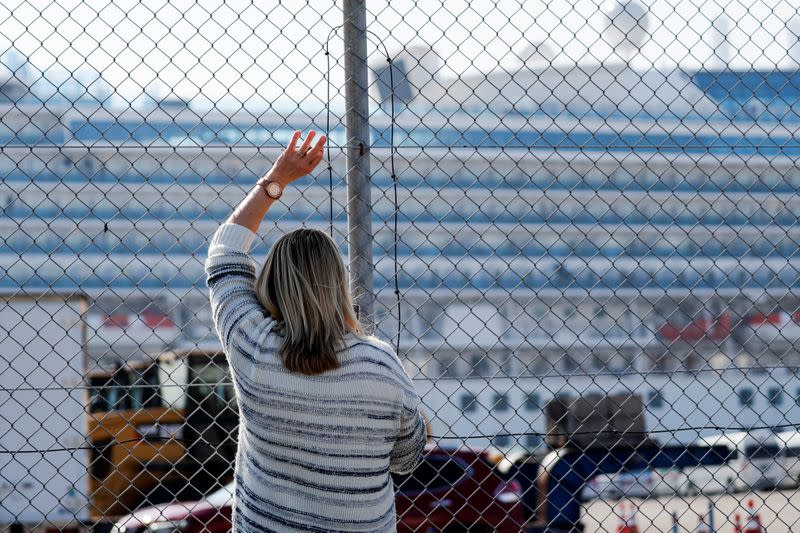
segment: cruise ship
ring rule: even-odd
[[[377,335],[393,342],[414,379],[434,435],[479,446],[538,448],[545,425],[542,408],[550,398],[600,392],[632,392],[646,404],[648,428],[657,440],[690,441],[717,428],[800,425],[800,304],[795,291],[800,285],[800,172],[793,160],[800,154],[800,72],[775,70],[638,71],[623,63],[610,63],[528,67],[448,80],[398,85],[396,109],[389,109],[386,84],[374,83],[371,156]],[[107,107],[90,100],[44,102],[14,77],[0,85],[0,287],[7,294],[80,291],[91,296],[89,354],[97,367],[150,357],[173,346],[213,342],[202,267],[209,236],[281,150],[295,128],[326,130],[326,114],[298,111],[293,114],[199,111],[181,100],[164,100],[149,109]],[[284,232],[304,224],[330,231],[346,255],[346,197],[343,117],[331,116],[330,176],[325,168],[299,182],[270,210],[253,251],[258,258]],[[398,303],[395,297],[392,157],[398,182]]]

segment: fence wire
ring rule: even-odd
[[[353,250],[348,243],[347,151],[354,146],[346,123],[343,6],[339,3],[223,2],[10,2],[0,7],[0,406],[0,527],[11,530],[230,531],[239,411],[225,356],[213,328],[203,270],[210,236],[276,158],[296,128],[327,133],[326,163],[272,205],[252,251],[260,260],[281,235],[300,226],[317,227],[331,234],[345,258],[373,254],[372,285],[352,287],[374,296],[375,335],[393,343],[421,398],[430,438],[423,460],[410,475],[393,475],[399,531],[475,532],[566,531],[793,531],[800,528],[800,303],[798,126],[800,122],[800,17],[796,1],[613,1],[468,3],[368,2],[367,26],[370,176],[372,250]],[[180,510],[162,504],[199,501]]]

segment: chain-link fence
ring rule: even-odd
[[[229,531],[238,420],[237,398],[213,327],[203,269],[210,236],[274,160],[295,129],[315,129],[328,135],[327,164],[286,192],[270,209],[252,252],[259,261],[279,236],[302,225],[329,231],[353,269],[351,279],[362,319],[395,346],[422,400],[431,442],[414,473],[394,477],[399,531],[792,531],[800,528],[800,369],[799,227],[800,15],[794,2],[622,0],[618,2],[367,2],[365,32],[359,32],[358,3],[134,2],[58,2],[6,2],[0,12],[0,286],[3,291],[0,370],[0,525],[11,530],[84,529],[131,531]]]

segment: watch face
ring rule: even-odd
[[[278,183],[274,182],[270,182],[267,186],[267,191],[270,197],[276,198],[280,197],[282,191],[282,187]]]

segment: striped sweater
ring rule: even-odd
[[[426,441],[425,426],[419,410],[420,400],[402,364],[389,345],[376,339],[348,334],[338,355],[341,367],[312,377],[287,371],[277,353],[281,338],[273,329],[275,322],[257,301],[254,289],[256,266],[248,251],[256,235],[242,225],[223,224],[211,239],[206,266],[213,319],[230,366],[240,412],[233,518],[234,531],[327,532],[377,532],[396,531],[396,517],[391,472],[405,473],[415,468]]]

